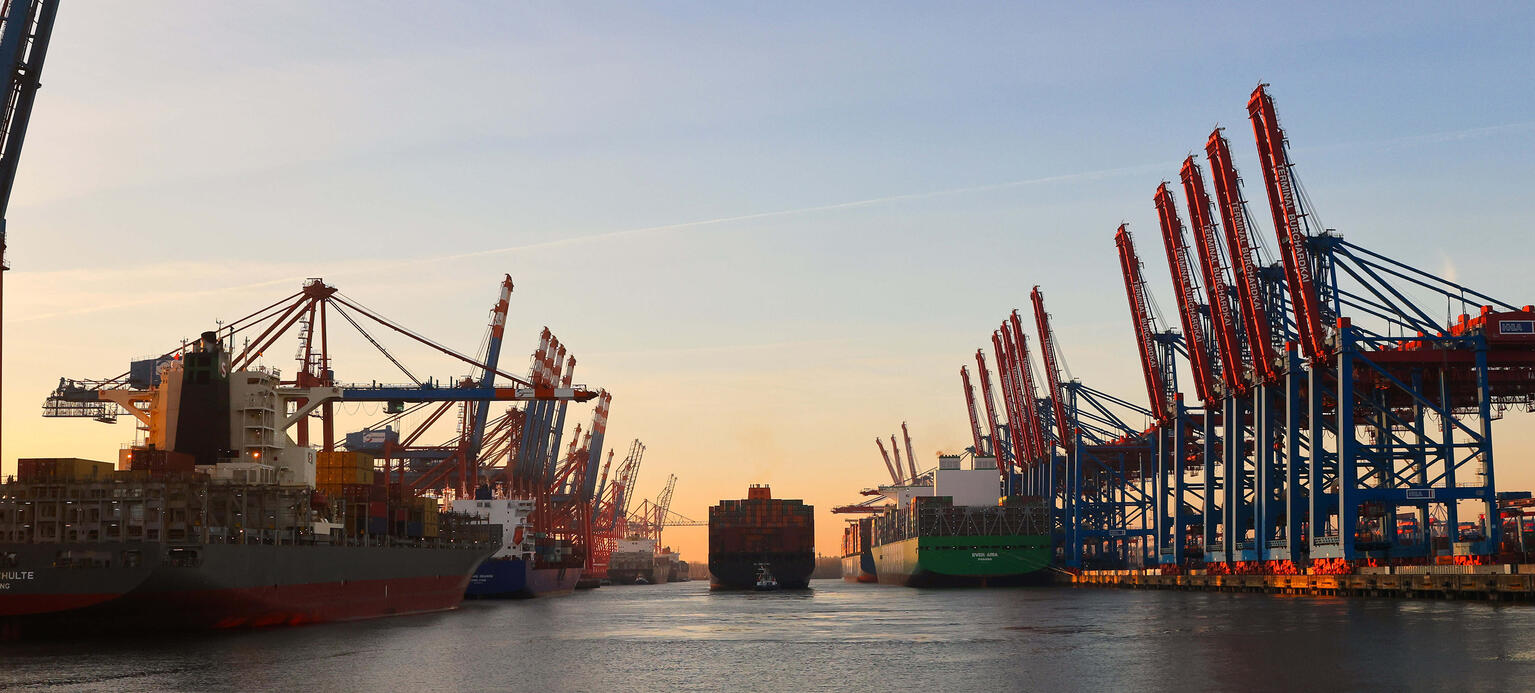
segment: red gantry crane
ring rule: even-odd
[[[987,451],[983,445],[983,441],[975,398],[975,394],[967,367],[962,366],[960,372],[965,400],[969,417],[970,428],[972,435],[973,445],[972,450],[974,455],[986,455]]]
[[[1007,451],[1001,425],[997,416],[992,387],[992,382],[983,351],[979,349],[975,352],[981,389],[989,426],[990,440],[988,452],[1000,461],[1006,457]],[[1007,416],[1004,402],[1004,416]]]
[[[884,446],[882,439],[876,437],[876,443],[880,451],[893,485],[902,485],[902,473],[892,463],[890,455]]]
[[[1254,131],[1270,207],[1302,349],[1306,358],[1314,363],[1326,358],[1328,351],[1323,323],[1324,305],[1314,274],[1313,263],[1306,245],[1309,234],[1306,210],[1292,174],[1284,133],[1279,124],[1272,100],[1265,90],[1266,85],[1260,84],[1251,95],[1248,108]]]

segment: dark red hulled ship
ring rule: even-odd
[[[230,371],[228,355],[211,332],[183,353],[157,364],[141,390],[118,390],[147,426],[146,444],[126,451],[116,471],[110,463],[73,459],[23,459],[17,476],[0,485],[0,637],[52,632],[69,635],[105,631],[245,627],[346,620],[451,609],[460,603],[473,570],[498,547],[497,528],[466,516],[439,512],[433,499],[411,496],[373,471],[371,457],[360,453],[322,453],[294,444],[282,430],[287,405],[305,391],[279,387],[278,375],[266,369]]]
[[[768,485],[751,485],[748,490],[748,498],[740,500],[724,500],[709,510],[709,565],[712,589],[755,589],[758,585],[760,575],[766,572],[774,578],[778,587],[786,589],[806,588],[815,566],[813,507],[800,500],[773,499]]]

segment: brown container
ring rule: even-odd
[[[18,479],[22,481],[80,481],[99,480],[111,478],[113,471],[113,464],[77,458],[26,458],[18,460]]]

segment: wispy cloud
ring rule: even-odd
[[[329,268],[326,276],[345,276],[378,272],[485,257],[566,247],[626,238],[722,226],[751,221],[809,215],[970,194],[975,194],[1044,184],[1094,180],[1164,170],[1177,162],[1155,163],[938,190],[882,196],[842,202],[625,229],[553,239],[539,242],[407,260],[352,262]],[[73,307],[14,317],[12,322],[33,322],[100,312],[162,304],[174,300],[234,293],[273,286],[292,286],[308,277],[296,274],[286,275],[297,268],[286,264],[259,271],[243,271],[244,276],[273,276],[277,278],[242,284],[162,293],[140,294],[130,299],[106,302],[71,301]],[[29,273],[27,279],[63,284],[79,275],[78,271],[67,270],[55,272]],[[138,268],[134,274],[135,283],[143,285],[145,276],[156,272],[155,268]],[[186,267],[182,263],[164,265],[159,268],[172,273]],[[93,281],[99,284],[102,277],[94,276]]]
[[[1336,149],[1365,147],[1385,150],[1413,146],[1450,143],[1523,133],[1535,133],[1535,121],[1520,122],[1419,134],[1407,135],[1382,139],[1353,140],[1313,146],[1297,147],[1299,151],[1322,151]]]

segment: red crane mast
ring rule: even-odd
[[[1303,352],[1314,363],[1324,360],[1327,353],[1322,317],[1321,297],[1316,285],[1311,259],[1306,244],[1307,236],[1304,218],[1306,214],[1298,196],[1286,148],[1285,135],[1279,124],[1272,99],[1265,90],[1266,85],[1260,84],[1251,95],[1248,108],[1254,131],[1269,202]]]
[[[1197,395],[1204,404],[1218,399],[1216,377],[1210,359],[1211,355],[1209,337],[1200,314],[1199,286],[1194,276],[1191,259],[1182,223],[1178,215],[1175,202],[1168,188],[1169,183],[1165,181],[1158,186],[1153,202],[1157,208],[1162,235],[1178,303],[1180,319],[1184,331],[1185,343]]]
[[[994,331],[992,337],[1005,409],[1008,421],[1009,442],[1011,449],[1013,464],[1021,464],[1028,443],[1021,430],[1021,417],[1015,392],[1010,357],[1011,347],[1004,343],[1001,331]],[[1000,464],[1003,456],[999,455],[999,466],[1006,467]]]
[[[1180,172],[1204,281],[1207,303],[1211,311],[1211,327],[1220,356],[1222,380],[1228,392],[1244,392],[1246,388],[1241,345],[1237,332],[1237,323],[1233,318],[1225,266],[1215,220],[1211,212],[1211,202],[1206,191],[1203,175],[1192,155],[1184,161]],[[1214,404],[1206,400],[1207,406]]]
[[[1139,352],[1152,415],[1160,423],[1171,421],[1174,417],[1172,405],[1168,396],[1170,390],[1153,337],[1155,331],[1152,321],[1152,313],[1143,276],[1140,270],[1141,265],[1126,225],[1122,223],[1114,235]]]
[[[1049,321],[1049,315],[1045,308],[1041,291],[1037,285],[1031,290],[1031,299],[1034,309],[1037,329],[1041,345],[1041,356],[1046,372],[1046,377],[1052,401],[1059,442],[1066,449],[1071,451],[1073,436],[1068,421],[1063,394],[1055,343]]]
[[[890,456],[886,450],[881,439],[876,437],[876,443],[881,453],[888,471],[891,477],[893,484],[897,485],[901,485],[901,474],[892,464]]]
[[[1018,466],[1025,467],[1029,461],[1035,459],[1036,442],[1035,433],[1027,414],[1026,398],[1022,385],[1019,365],[1020,351],[1017,346],[1018,341],[1009,322],[1003,321],[1000,331],[1001,339],[1007,353],[1008,384],[1010,388],[1013,407],[1017,414],[1014,424]]]
[[[991,386],[991,378],[986,363],[984,352],[980,349],[976,350],[976,359],[980,383],[989,426],[991,439],[989,453],[1000,458],[1001,454],[997,447],[1000,440],[1000,428],[995,409],[994,399]]]
[[[1049,446],[1043,429],[1040,424],[1040,415],[1037,404],[1037,390],[1028,351],[1027,338],[1019,311],[1015,309],[1010,313],[1010,320],[1017,343],[1018,350],[1015,357],[1020,366],[1025,414],[1025,425],[1034,444],[1031,457],[1036,460],[1044,458],[1049,453]]]
[[[962,366],[960,371],[974,445],[973,449],[977,455],[985,455],[985,450],[982,444],[982,436],[975,399],[975,395],[967,368]]]
[[[906,422],[903,421],[901,428],[907,454],[908,461],[912,474],[911,479],[912,483],[916,483],[917,468],[917,464],[913,450],[911,440]]]
[[[1241,195],[1240,182],[1231,157],[1229,143],[1223,135],[1220,127],[1212,132],[1206,146],[1207,157],[1209,161],[1229,257],[1232,262],[1251,361],[1255,379],[1264,382],[1276,382],[1279,376],[1275,363],[1277,355],[1260,281],[1254,243],[1247,225],[1246,207]]]

